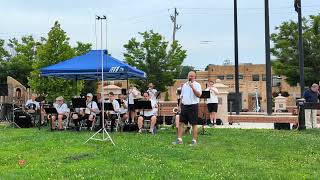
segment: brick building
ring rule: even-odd
[[[248,63],[246,64],[239,64],[239,80],[241,99],[241,107],[239,107],[243,110],[252,111],[254,107],[256,90],[258,93],[261,109],[266,112],[266,81],[265,64],[254,64]],[[207,71],[197,71],[197,81],[201,83],[203,90],[205,87],[209,80],[213,80],[220,79],[223,84],[227,85],[229,89],[228,101],[234,102],[235,98],[235,92],[234,65],[209,65]],[[288,102],[287,101],[288,106],[294,106],[296,97],[300,97],[300,89],[299,85],[295,86],[291,86],[285,81],[285,77],[280,77],[273,75],[272,82],[272,91],[278,93],[280,89],[282,92],[285,91],[289,93]],[[169,94],[170,100],[176,99],[175,91],[179,86],[182,83],[187,81],[187,79],[178,79],[174,85],[169,88]]]

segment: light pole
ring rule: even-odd
[[[294,7],[295,5],[295,9],[298,14],[298,30],[299,38],[298,42],[299,56],[300,76],[300,89],[301,97],[303,96],[304,88],[305,88],[304,71],[304,58],[303,41],[302,23],[302,17],[301,4],[301,0],[295,0]]]
[[[265,40],[265,52],[266,70],[266,85],[267,103],[267,114],[270,115],[272,114],[272,91],[271,76],[272,76],[271,72],[271,68],[270,51],[270,37],[269,18],[269,0],[265,0]]]
[[[235,98],[235,110],[237,115],[241,114],[240,113],[240,100],[239,83],[239,73],[238,56],[238,28],[237,11],[237,0],[234,0],[234,45],[235,63]]]
[[[301,99],[303,96],[305,84],[304,75],[304,52],[303,47],[302,20],[301,1],[302,0],[295,0],[294,2],[294,6],[296,11],[298,14],[298,30],[299,38],[298,42],[299,56],[300,77],[300,91],[301,97],[300,95]],[[301,101],[298,101],[299,109],[300,109],[299,114],[299,130],[303,130],[306,129],[305,124],[305,120],[304,103],[302,98]]]

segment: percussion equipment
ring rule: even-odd
[[[23,110],[18,110],[14,112],[15,117],[14,120],[14,121],[19,127],[24,128],[28,128],[32,127],[32,117],[28,114],[27,113],[22,111]]]

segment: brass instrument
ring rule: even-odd
[[[172,110],[172,111],[174,114],[178,114],[179,110],[179,108],[178,107],[174,107]]]

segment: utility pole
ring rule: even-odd
[[[265,7],[265,52],[266,70],[266,85],[267,103],[267,113],[269,116],[272,115],[272,83],[271,85],[272,77],[271,67],[270,48],[270,37],[269,18],[269,0],[265,0],[264,3],[265,1],[264,9]]]
[[[295,0],[294,7],[295,5],[295,9],[298,14],[298,28],[299,38],[298,42],[299,56],[300,76],[300,88],[301,97],[303,96],[304,88],[305,88],[304,71],[304,56],[303,43],[302,20],[301,4],[301,0]]]
[[[304,59],[303,40],[302,19],[301,0],[295,0],[294,3],[295,10],[298,14],[298,30],[299,38],[298,42],[299,56],[300,76],[300,90],[301,96],[300,96],[302,99],[303,95],[305,86],[304,67]],[[299,102],[299,113],[300,111],[299,118],[299,130],[303,130],[306,129],[305,123],[305,119],[304,102]]]
[[[175,38],[177,30],[181,29],[181,25],[178,25],[177,22],[177,16],[180,14],[178,13],[176,8],[174,8],[174,15],[170,15],[171,20],[173,23],[173,35],[172,39],[174,43],[175,39]]]
[[[236,92],[235,99],[235,107],[236,115],[239,115],[240,113],[240,103],[242,103],[240,100],[239,83],[239,69],[238,52],[238,26],[237,9],[237,0],[234,0],[234,44],[235,62],[235,94]]]

